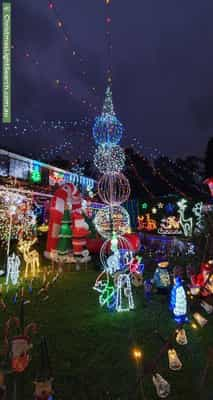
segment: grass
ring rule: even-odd
[[[42,285],[37,279],[32,295],[26,295],[32,301],[25,306],[25,315],[26,323],[34,321],[38,324],[39,330],[33,341],[32,360],[28,369],[18,380],[19,400],[29,400],[33,398],[33,381],[39,365],[39,344],[41,335],[47,336],[50,357],[54,376],[55,396],[56,400],[136,400],[141,398],[138,388],[135,364],[131,353],[134,346],[139,346],[143,353],[143,364],[145,365],[155,358],[163,344],[156,331],[157,329],[165,339],[175,330],[175,324],[168,310],[168,299],[164,296],[154,294],[151,304],[147,305],[141,288],[134,289],[134,296],[136,307],[135,311],[124,313],[110,313],[100,307],[98,303],[98,293],[91,289],[98,273],[92,270],[76,272],[66,271],[49,290],[49,299],[44,302],[36,289]],[[205,366],[208,347],[212,345],[213,337],[212,333],[213,323],[213,317],[209,316],[206,327],[193,330],[189,323],[186,327],[188,342],[187,346],[174,345],[183,363],[183,369],[174,373],[168,369],[167,353],[163,355],[158,364],[157,371],[171,383],[171,394],[168,399],[177,400],[187,400],[198,398],[199,379]],[[18,315],[20,304],[13,305],[12,300],[14,289],[9,289],[6,299],[8,306],[7,311],[0,314],[1,327],[7,319],[9,315],[14,314]],[[146,400],[153,400],[157,398],[150,374],[144,374],[144,385]],[[212,385],[211,378],[212,370],[211,368],[202,395],[202,399],[209,399],[208,394],[212,393]],[[12,377],[9,377],[10,385],[12,385]],[[206,316],[203,310],[202,315]]]

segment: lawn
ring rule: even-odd
[[[134,288],[135,311],[123,313],[110,313],[100,307],[98,303],[98,293],[91,289],[98,273],[91,269],[87,271],[72,272],[68,271],[64,272],[53,286],[49,288],[49,298],[45,301],[38,294],[38,287],[41,287],[41,281],[36,280],[32,295],[25,289],[26,297],[31,302],[25,305],[25,317],[26,323],[34,321],[38,324],[38,333],[33,340],[32,361],[26,373],[17,380],[19,400],[32,399],[33,383],[38,365],[40,336],[45,335],[48,341],[49,353],[54,377],[55,395],[56,400],[99,400],[103,399],[120,400],[142,399],[137,382],[135,363],[131,352],[134,346],[140,346],[143,353],[143,363],[146,367],[158,354],[163,344],[162,340],[156,331],[159,331],[162,337],[167,338],[175,330],[175,324],[168,310],[168,300],[165,296],[154,294],[151,304],[147,305],[143,295],[143,288]],[[199,398],[198,392],[200,378],[206,363],[207,349],[212,345],[213,337],[213,317],[209,316],[207,325],[202,329],[193,329],[189,323],[186,327],[189,345],[183,346],[174,344],[183,364],[182,370],[174,372],[168,369],[168,360],[166,352],[158,362],[157,371],[171,383],[171,394],[168,399],[181,400]],[[14,305],[11,300],[15,290],[9,289],[6,299],[8,306],[6,313],[1,312],[1,326],[10,314],[19,314],[20,303]],[[146,373],[143,380],[146,400],[152,400],[157,398],[150,374]],[[212,369],[210,369],[202,395],[202,399],[209,399],[208,394],[212,393],[212,384],[211,379]],[[12,376],[10,379],[10,387],[12,387]],[[201,313],[206,317],[205,311]]]

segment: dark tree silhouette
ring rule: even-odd
[[[206,177],[213,177],[213,137],[209,139],[207,146],[205,157],[205,173]]]

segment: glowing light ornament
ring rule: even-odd
[[[33,239],[33,240],[26,241],[20,240],[18,246],[18,247],[20,251],[23,255],[24,260],[26,264],[25,267],[25,271],[24,276],[26,279],[29,275],[29,274],[33,277],[34,277],[39,273],[40,269],[39,254],[36,250],[31,250],[30,252],[30,247],[35,243],[37,239]]]
[[[163,218],[160,223],[160,228],[159,226],[158,233],[161,234],[174,235],[181,234],[182,232],[182,230],[180,228],[180,222],[178,218],[174,216],[170,216],[166,218]]]
[[[212,314],[213,312],[213,306],[209,304],[204,301],[201,301],[200,306],[201,304],[201,306],[208,314]]]
[[[144,230],[150,232],[148,231],[153,231],[157,229],[157,221],[152,218],[150,218],[150,214],[148,213],[144,214],[146,215],[138,216],[138,230]]]
[[[186,345],[188,342],[186,334],[185,329],[181,328],[183,329],[178,330],[177,333],[176,338],[176,342],[181,345]]]
[[[187,208],[188,204],[187,200],[183,198],[177,202],[178,210],[179,211],[177,211],[180,216],[180,226],[182,227],[184,235],[187,237],[192,235],[193,226],[193,222],[192,217],[185,218],[185,212]]]
[[[193,214],[194,214],[196,219],[195,224],[195,231],[200,232],[204,228],[203,219],[203,202],[199,202],[195,204],[192,210]]]
[[[123,127],[122,125],[115,115],[112,99],[112,92],[109,86],[106,91],[105,99],[101,116],[96,117],[93,127],[93,136],[95,141],[97,145],[109,145],[109,146],[118,144],[120,142],[123,132]]]
[[[128,240],[123,237],[117,237],[113,232],[113,238],[105,241],[102,246],[100,252],[100,259],[105,271],[109,272],[112,275],[119,271],[125,271],[129,269],[129,264],[133,256],[132,251],[131,245]]]
[[[20,272],[20,266],[21,264],[20,259],[14,252],[12,255],[8,257],[7,262],[7,268],[6,283],[8,286],[9,282],[10,280],[12,284],[12,285],[16,285],[18,283]]]
[[[207,179],[204,181],[204,184],[207,184],[209,188],[212,198],[213,196],[213,177],[211,177]]]
[[[102,307],[106,305],[109,310],[112,311],[115,309],[115,290],[114,286],[110,284],[109,277],[109,273],[104,271],[102,271],[97,278],[94,287],[93,285],[93,289],[99,293],[99,303]],[[104,274],[106,274],[106,278],[104,281],[102,278]]]
[[[179,277],[175,277],[174,281],[174,285],[172,289],[171,294],[170,308],[173,312],[175,321],[179,323],[183,323],[187,321],[188,321],[187,314],[187,304],[186,295],[185,291],[183,287],[182,281]]]
[[[113,146],[101,145],[96,149],[94,157],[94,163],[99,172],[104,174],[107,173],[119,173],[124,168],[125,162],[125,155],[124,150],[119,146],[117,145]]]
[[[129,274],[125,274],[121,273],[118,278],[117,284],[116,303],[116,311],[119,312],[124,312],[129,311],[134,309],[134,304],[132,292],[131,283]]]
[[[37,183],[41,182],[41,176],[40,165],[37,163],[36,162],[33,166],[31,173],[31,178],[32,182]]]
[[[193,314],[194,321],[195,320],[198,324],[202,329],[207,323],[209,321],[201,315],[201,314],[197,312]]]
[[[175,349],[169,349],[168,352],[169,368],[170,369],[174,371],[177,371],[181,369],[182,368],[182,364],[177,354]]]
[[[129,198],[130,192],[130,185],[128,179],[121,173],[117,173],[113,174],[107,173],[109,174],[104,174],[100,179],[98,183],[98,192],[99,196],[103,202],[111,206],[115,206],[125,202]]]
[[[96,229],[101,236],[107,239],[111,238],[113,233],[113,232],[117,235],[124,235],[124,234],[129,232],[130,226],[130,218],[128,213],[125,208],[124,208],[120,206],[107,206],[103,208],[98,210],[94,219],[94,222]]]
[[[157,394],[159,398],[167,398],[170,393],[170,386],[169,384],[160,374],[156,373],[152,378],[153,383],[156,389]]]

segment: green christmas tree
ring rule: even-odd
[[[87,237],[92,238],[96,238],[97,236],[97,231],[93,222],[91,218],[89,218],[85,213],[84,215],[85,221],[88,225],[89,229],[89,236]]]
[[[63,218],[61,224],[60,230],[58,243],[57,246],[58,254],[60,255],[64,255],[68,254],[71,249],[71,245],[72,231],[70,225],[71,224],[70,217],[70,213],[68,209],[65,209]]]

